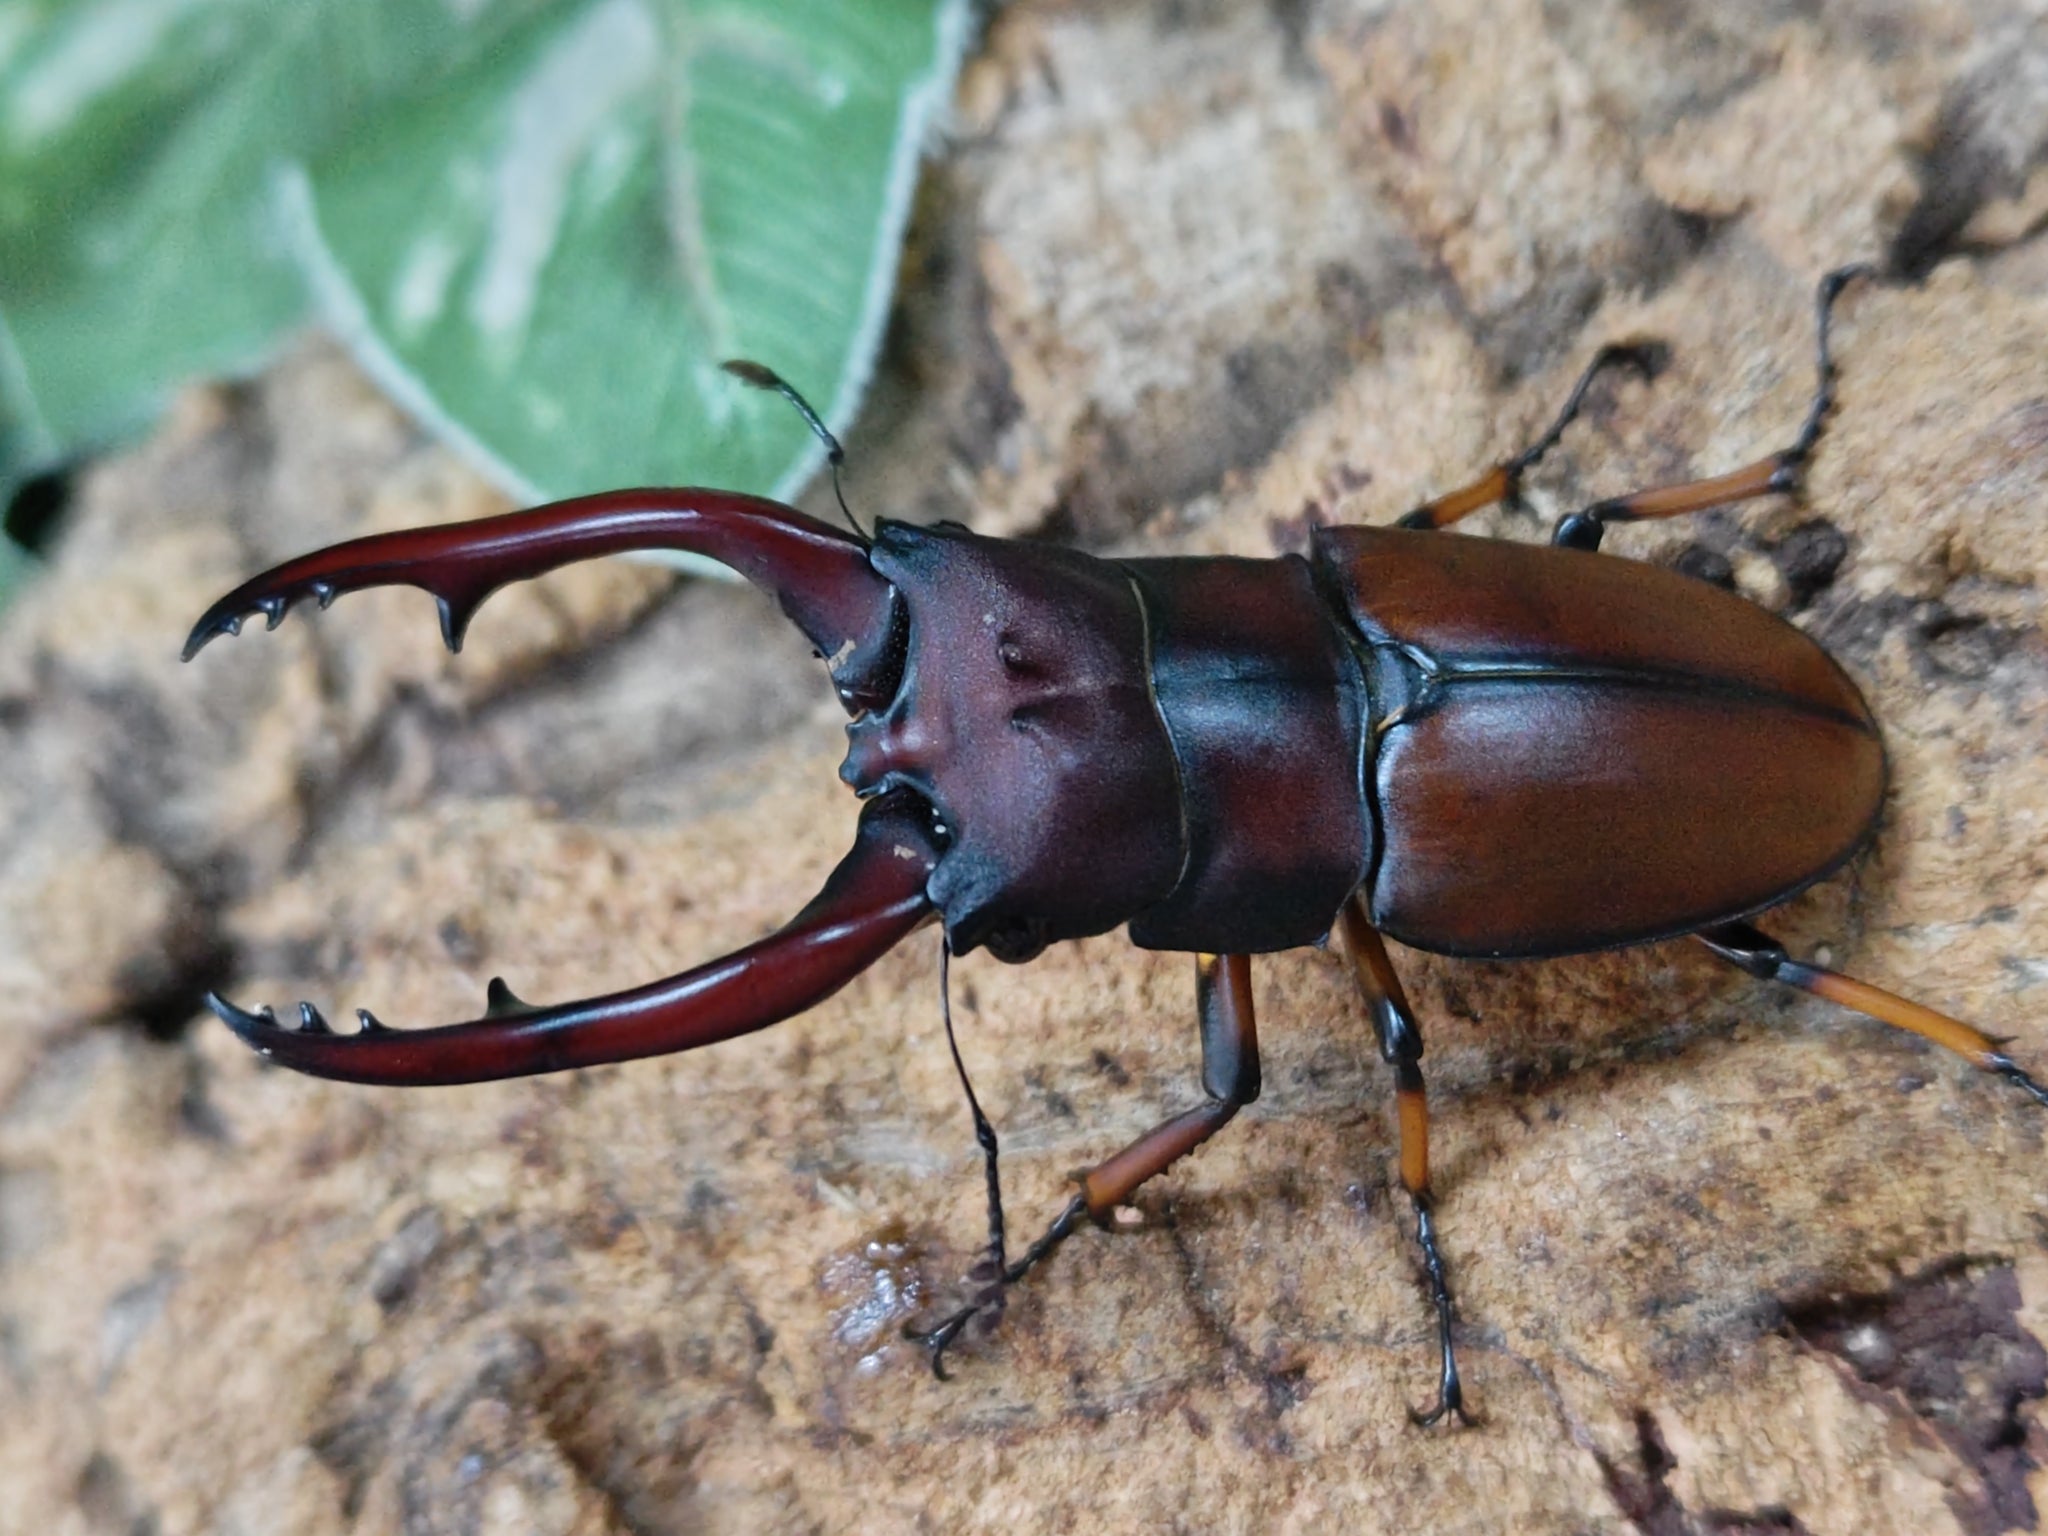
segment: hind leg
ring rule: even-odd
[[[1980,1069],[2008,1079],[2044,1107],[2048,1107],[2048,1090],[1999,1049],[1999,1042],[1958,1020],[1865,982],[1825,968],[1792,960],[1778,940],[1745,923],[1731,923],[1700,931],[1694,936],[1721,958],[1756,977],[1787,984],[1892,1026],[1914,1032],[1963,1057]]]
[[[1598,549],[1606,524],[1679,516],[1766,495],[1795,493],[1834,403],[1835,368],[1828,343],[1833,305],[1844,287],[1873,269],[1853,264],[1830,272],[1821,280],[1816,293],[1818,383],[1808,415],[1793,443],[1751,464],[1719,476],[1645,490],[1601,501],[1561,519],[1551,537],[1555,545],[1588,550]],[[1604,346],[1579,379],[1558,418],[1529,447],[1472,482],[1423,504],[1398,520],[1399,528],[1441,529],[1490,505],[1518,502],[1523,476],[1551,449],[1578,414],[1591,384],[1606,369],[1624,365],[1649,378],[1656,371],[1657,349],[1649,343]]]
[[[1832,306],[1847,283],[1872,271],[1867,265],[1850,265],[1829,273],[1821,280],[1816,293],[1817,345],[1817,385],[1808,416],[1792,444],[1739,469],[1714,477],[1641,491],[1599,502],[1559,520],[1551,541],[1562,547],[1597,550],[1606,524],[1680,516],[1760,496],[1797,493],[1807,463],[1820,438],[1834,403],[1835,368],[1829,346]]]

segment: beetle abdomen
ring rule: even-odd
[[[1576,551],[1396,530],[1341,528],[1319,534],[1316,553],[1367,649],[1375,685],[1370,772],[1380,826],[1379,858],[1367,884],[1373,922],[1411,946],[1461,955],[1545,955],[1651,940],[1741,916],[1781,900],[1842,864],[1869,835],[1884,792],[1885,766],[1875,724],[1859,691],[1827,654],[1797,629],[1742,599],[1668,571]]]

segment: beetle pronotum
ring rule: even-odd
[[[865,801],[855,845],[811,903],[775,935],[666,981],[590,1000],[535,1008],[493,980],[482,1019],[439,1028],[394,1032],[363,1011],[359,1032],[339,1035],[305,1002],[296,1029],[209,995],[214,1012],[263,1055],[303,1072],[357,1082],[419,1086],[507,1078],[691,1049],[778,1023],[821,1001],[934,916],[953,955],[982,945],[1002,960],[1026,961],[1050,942],[1126,928],[1138,946],[1195,953],[1204,1099],[1096,1166],[1044,1234],[1013,1261],[1006,1252],[993,1134],[968,1088],[990,1191],[990,1246],[970,1301],[924,1334],[935,1371],[957,1335],[1089,1218],[1102,1222],[1139,1186],[1212,1136],[1261,1091],[1248,957],[1341,934],[1397,1090],[1400,1158],[1437,1321],[1439,1397],[1418,1422],[1467,1417],[1453,1346],[1451,1294],[1434,1230],[1421,1035],[1381,937],[1449,956],[1552,956],[1689,935],[1731,964],[1929,1038],[2048,1104],[2048,1092],[1979,1031],[1934,1010],[1792,956],[1747,919],[1838,869],[1871,837],[1887,779],[1876,723],[1854,683],[1813,640],[1743,599],[1671,572],[1598,555],[1603,526],[1795,491],[1832,406],[1831,307],[1857,267],[1820,283],[1817,394],[1791,445],[1733,473],[1603,501],[1559,521],[1550,548],[1436,534],[1473,511],[1517,496],[1522,476],[1556,443],[1602,369],[1646,364],[1643,349],[1617,345],[1597,354],[1551,427],[1518,455],[1386,528],[1321,528],[1307,557],[1098,559],[1075,551],[894,522],[844,533],[770,500],[700,488],[614,491],[473,522],[358,539],[288,562],[237,587],[199,619],[184,656],[260,611],[274,628],[295,601],[394,583],[432,592],[450,649],[491,591],[575,560],[640,548],[685,549],[723,562],[772,594],[822,655],[851,721],[842,778]],[[791,388],[753,364],[741,376],[789,395],[839,458],[837,446]]]

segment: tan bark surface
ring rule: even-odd
[[[545,1001],[642,981],[758,935],[798,908],[850,837],[832,704],[803,644],[750,592],[604,564],[499,595],[452,661],[419,594],[371,594],[175,664],[190,618],[252,567],[340,535],[488,511],[492,498],[318,343],[248,387],[193,390],[148,445],[90,470],[54,569],[0,634],[0,1530],[8,1533],[1040,1531],[1984,1532],[2039,1528],[2048,1506],[2048,1116],[1932,1048],[1734,974],[1684,943],[1555,964],[1466,964],[1396,951],[1428,1037],[1445,1233],[1480,1429],[1419,1433],[1404,1415],[1430,1388],[1430,1326],[1394,1170],[1389,1088],[1337,957],[1307,950],[1257,962],[1267,1094],[1217,1142],[1145,1191],[1124,1231],[1075,1239],[939,1386],[897,1328],[957,1292],[982,1236],[980,1171],[938,1023],[934,944],[921,936],[804,1020],[693,1056],[460,1091],[360,1090],[268,1070],[198,1008],[203,989],[420,1025],[473,1015],[492,974]],[[1869,256],[1928,269],[1925,285],[1858,290],[1841,310],[1842,405],[1805,497],[1617,532],[1610,550],[1722,577],[1831,645],[1885,720],[1895,782],[1875,851],[1770,919],[1794,947],[1978,1021],[2048,1069],[2048,243],[2040,240],[2048,35],[2017,3],[1309,3],[1008,6],[969,72],[922,200],[885,377],[855,441],[854,495],[867,510],[1056,533],[1102,549],[1271,554],[1318,520],[1384,521],[1519,446],[1600,341],[1648,334],[1672,348],[1661,379],[1606,386],[1530,493],[1540,510],[1741,463],[1787,439],[1810,391],[1810,287],[1824,265]],[[1080,1168],[1197,1093],[1190,964],[1106,936],[1009,969],[976,955],[955,972],[963,1045],[1004,1142],[1013,1229],[1035,1232]],[[1539,538],[1535,517],[1488,513],[1474,531]]]

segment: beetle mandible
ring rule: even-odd
[[[274,629],[293,602],[388,584],[432,592],[450,649],[491,591],[575,560],[635,549],[689,550],[720,561],[772,594],[823,657],[850,720],[842,779],[865,801],[854,846],[810,904],[777,933],[678,977],[594,999],[536,1008],[493,980],[483,1018],[432,1030],[392,1031],[362,1010],[358,1033],[338,1034],[305,1002],[295,1029],[209,993],[210,1007],[258,1052],[295,1070],[355,1082],[406,1085],[469,1083],[688,1050],[779,1023],[828,997],[922,923],[941,920],[946,955],[979,947],[1019,963],[1052,942],[1126,928],[1138,946],[1195,953],[1204,1099],[1095,1167],[1041,1238],[1012,1260],[1005,1247],[994,1135],[967,1085],[990,1193],[990,1244],[968,1303],[919,1337],[941,1376],[946,1347],[1069,1236],[1216,1133],[1261,1091],[1248,957],[1341,935],[1397,1091],[1400,1164],[1435,1312],[1439,1392],[1418,1423],[1469,1419],[1453,1350],[1453,1302],[1435,1231],[1420,1032],[1381,937],[1449,956],[1539,958],[1691,935],[1728,963],[1926,1037],[2048,1104],[2048,1092],[1981,1032],[1934,1010],[1793,956],[1747,919],[1835,871],[1870,839],[1887,784],[1879,730],[1859,690],[1820,645],[1761,607],[1680,574],[1597,554],[1603,526],[1797,491],[1834,400],[1828,324],[1837,294],[1866,268],[1843,267],[1817,291],[1818,387],[1791,445],[1733,473],[1602,501],[1560,520],[1549,548],[1437,533],[1480,507],[1517,499],[1523,475],[1555,444],[1604,369],[1650,370],[1650,348],[1612,344],[1594,356],[1553,425],[1519,454],[1387,527],[1320,528],[1308,556],[1104,559],[1053,547],[889,521],[844,533],[774,501],[700,488],[624,490],[455,525],[360,538],[281,564],[222,597],[194,626],[184,658],[259,611]],[[840,449],[795,391],[757,364],[732,370],[791,398],[840,464]]]

